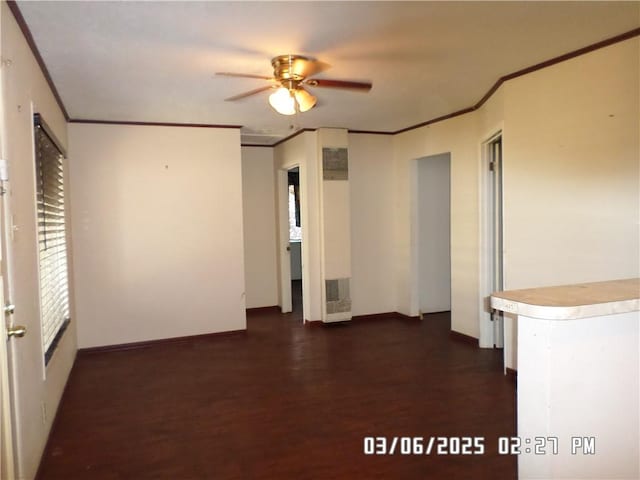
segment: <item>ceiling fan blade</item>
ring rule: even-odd
[[[274,76],[255,75],[251,74],[247,74],[228,72],[216,72],[215,75],[220,76],[238,77],[243,78],[251,78],[269,80],[274,80]]]
[[[269,85],[263,87],[246,92],[230,97],[225,99],[225,101],[233,101],[241,99],[249,96],[254,95],[259,93],[270,89],[275,88],[275,86],[273,85]]]
[[[320,79],[309,79],[304,82],[304,84],[312,87],[335,88],[368,91],[372,88],[372,83],[365,82],[345,81],[340,80]]]

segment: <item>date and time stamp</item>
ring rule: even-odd
[[[429,437],[413,436],[369,436],[364,438],[363,445],[363,454],[368,455],[484,455],[489,444],[484,436],[433,436]],[[596,437],[582,436],[570,436],[567,441],[560,442],[558,437],[552,436],[521,437],[515,436],[502,436],[497,438],[492,446],[496,446],[498,455],[556,455],[560,453],[571,453],[571,455],[596,455]]]

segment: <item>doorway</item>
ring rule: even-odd
[[[304,193],[301,187],[304,183],[301,181],[304,170],[299,164],[277,171],[278,209],[279,265],[279,288],[280,294],[279,303],[282,313],[296,313],[295,318],[304,321],[305,306],[303,300],[305,274],[304,270],[304,225],[305,221],[304,208]]]
[[[288,213],[289,235],[290,268],[292,311],[296,313],[302,313],[302,232],[300,200],[300,171],[299,167],[295,167],[287,171],[288,185]]]
[[[504,348],[504,316],[503,312],[492,309],[490,305],[490,296],[492,292],[504,290],[503,239],[503,162],[502,135],[500,131],[483,144],[482,167],[482,197],[481,205],[483,254],[481,258],[481,273],[482,283],[480,331],[480,346],[487,348]]]
[[[416,190],[417,212],[417,239],[418,301],[419,315],[447,311],[451,311],[451,274],[450,221],[451,217],[450,200],[450,188],[451,164],[450,153],[446,153],[417,159],[417,186]]]

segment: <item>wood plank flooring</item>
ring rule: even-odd
[[[427,315],[423,321],[396,319],[373,320],[315,328],[301,326],[300,313],[250,315],[247,334],[199,339],[181,344],[160,345],[136,350],[79,355],[40,469],[39,479],[136,479],[495,479],[516,479],[516,457],[497,455],[497,437],[515,435],[515,384],[502,374],[501,351],[481,349],[449,339],[449,314]],[[364,436],[484,436],[486,453],[478,456],[421,455],[363,455]]]

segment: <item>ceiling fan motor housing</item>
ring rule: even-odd
[[[311,58],[298,55],[287,54],[274,57],[271,61],[274,71],[274,76],[285,88],[293,89],[297,87],[299,83],[303,81],[306,77],[305,71],[310,63],[314,62],[315,60]]]

